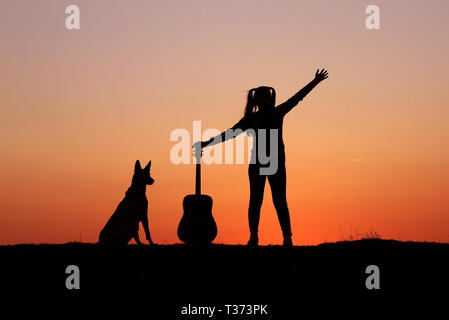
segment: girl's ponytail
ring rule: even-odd
[[[247,116],[253,112],[254,112],[255,106],[254,96],[255,88],[254,88],[248,91],[248,93],[247,102],[244,113],[244,116]]]

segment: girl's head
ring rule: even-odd
[[[275,100],[276,94],[274,88],[263,86],[259,86],[261,87],[251,89],[248,93],[247,104],[245,108],[245,116],[257,111],[267,110],[275,107]]]

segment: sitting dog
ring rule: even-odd
[[[135,164],[134,173],[131,185],[127,191],[124,198],[119,204],[117,208],[100,233],[99,238],[99,244],[119,246],[126,245],[133,237],[137,244],[141,245],[138,233],[139,227],[139,223],[142,222],[146,237],[150,245],[154,244],[151,239],[149,228],[147,212],[148,208],[148,201],[146,197],[146,185],[152,185],[155,181],[150,175],[151,160],[143,170],[138,159]]]

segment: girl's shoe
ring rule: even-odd
[[[286,247],[293,247],[293,245],[292,238],[290,237],[285,237],[283,242],[283,246]]]
[[[256,234],[251,234],[250,238],[247,244],[247,246],[254,247],[258,246],[258,240],[259,242],[258,235]]]

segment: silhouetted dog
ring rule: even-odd
[[[152,185],[155,181],[150,175],[151,160],[143,170],[138,159],[135,164],[134,173],[131,186],[127,191],[124,198],[119,204],[117,208],[100,233],[99,238],[99,244],[110,245],[126,245],[133,237],[139,246],[141,244],[138,233],[139,223],[142,222],[146,237],[150,245],[154,244],[151,239],[149,228],[147,212],[148,208],[148,201],[145,194],[146,190],[146,185]]]

